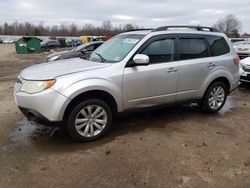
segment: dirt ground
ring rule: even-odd
[[[155,110],[132,114],[127,114],[115,119],[113,129],[103,139],[89,143],[75,143],[61,129],[50,137],[51,129],[43,126],[30,124],[17,109],[12,95],[16,75],[26,66],[43,61],[45,54],[39,55],[15,55],[13,45],[0,45],[0,142],[0,187],[6,188],[51,187],[160,187],[214,187],[229,187],[246,188],[250,186],[250,86],[241,85],[234,95],[230,96],[225,106],[220,113],[213,115],[204,114],[194,105]]]

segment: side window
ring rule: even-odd
[[[99,47],[101,44],[100,42],[99,44],[95,44],[95,49]]]
[[[94,45],[91,45],[87,47],[86,50],[89,51],[93,51],[94,49]]]
[[[209,57],[209,53],[207,47],[207,46],[204,39],[196,38],[180,38],[178,44],[178,50],[181,61],[182,60],[192,59],[199,58]]]
[[[153,42],[146,47],[141,53],[149,56],[150,61],[151,65],[153,63],[159,63],[173,61],[174,59],[175,48],[174,39],[161,39],[163,40],[158,40]]]
[[[213,55],[213,56],[217,56],[229,53],[230,51],[230,49],[226,41],[223,37],[218,36],[214,36],[210,35],[212,36],[207,36],[207,39],[211,49],[211,51]]]

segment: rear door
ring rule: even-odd
[[[204,35],[192,34],[182,34],[178,36],[177,45],[178,58],[179,74],[179,78],[177,92],[177,101],[187,100],[190,99],[194,99],[197,97],[197,93],[206,78],[211,70],[215,65],[211,62],[212,60],[211,53]]]

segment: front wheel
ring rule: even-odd
[[[102,100],[96,99],[90,99],[85,101],[84,101],[75,106],[69,115],[68,119],[66,123],[66,129],[71,137],[75,140],[78,141],[93,141],[98,139],[104,135],[107,132],[111,125],[112,121],[112,113],[109,106],[104,102]]]
[[[209,87],[205,93],[203,98],[201,102],[201,106],[203,110],[204,111],[208,113],[215,113],[222,109],[226,101],[227,97],[227,89],[226,85],[222,82],[216,82],[209,86]]]

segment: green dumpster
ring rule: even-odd
[[[36,53],[40,53],[41,51],[41,44],[42,40],[36,37],[23,37],[21,38],[15,42],[16,49],[16,53],[19,54],[23,54]]]

